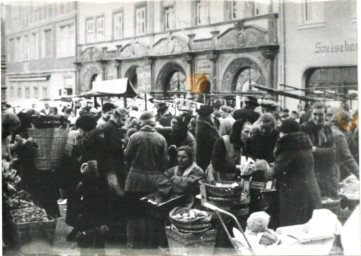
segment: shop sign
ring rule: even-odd
[[[315,53],[318,54],[331,54],[342,53],[353,52],[357,52],[357,43],[351,43],[347,41],[342,42],[344,43],[332,43],[334,42],[329,43],[317,42],[315,46]]]

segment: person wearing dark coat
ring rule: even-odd
[[[198,111],[198,115],[196,127],[196,141],[197,145],[196,158],[196,164],[204,170],[208,167],[209,163],[210,164],[213,147],[215,143],[219,137],[218,131],[213,121],[211,116],[213,112],[213,108],[207,105],[203,105]]]
[[[153,248],[158,246],[160,242],[161,236],[159,231],[162,227],[162,223],[146,215],[145,209],[140,201],[141,198],[157,191],[156,179],[164,173],[166,169],[168,161],[167,147],[167,143],[164,137],[155,130],[156,123],[155,118],[152,112],[148,111],[141,114],[140,119],[141,125],[141,129],[130,137],[128,144],[125,150],[125,159],[130,167],[130,170],[127,177],[125,187],[126,196],[128,201],[129,209],[129,213],[127,225],[128,248]]]
[[[280,138],[276,145],[274,153],[275,154],[274,177],[277,181],[276,185],[279,195],[279,200],[278,216],[279,226],[288,226],[306,223],[312,216],[313,210],[321,207],[321,196],[314,172],[314,161],[312,151],[312,143],[307,135],[300,131],[299,124],[295,121],[290,119],[283,122],[279,129],[281,133]]]
[[[218,139],[214,145],[212,156],[212,164],[214,171],[212,175],[215,179],[226,180],[234,180],[240,174],[240,170],[236,166],[240,164],[240,156],[244,155],[245,143],[248,138],[251,127],[251,123],[242,120],[238,120],[233,124],[232,129],[231,135],[225,135]]]
[[[351,118],[349,114],[345,111],[341,109],[338,109],[331,118],[330,123],[331,127],[333,136],[335,142],[336,150],[336,162],[338,166],[339,172],[338,170],[339,175],[338,180],[340,182],[348,176],[352,174],[359,178],[359,167],[357,163],[351,153],[347,138],[345,134],[349,131],[345,130],[348,129]]]
[[[338,189],[339,185],[337,180],[339,176],[336,160],[336,149],[332,131],[329,125],[325,124],[326,106],[321,102],[316,102],[312,107],[310,120],[301,125],[301,130],[309,136],[312,142],[313,146],[312,150],[314,155],[315,167],[314,166],[315,173],[321,192],[321,197],[336,197],[338,194]]]
[[[78,118],[75,125],[79,130],[79,134],[75,142],[73,149],[73,156],[77,158],[80,165],[84,166],[84,164],[92,166],[93,168],[91,173],[96,172],[96,175],[82,175],[84,180],[78,184],[77,189],[80,198],[79,213],[74,229],[74,233],[78,232],[77,236],[79,246],[82,248],[104,248],[104,236],[96,232],[92,232],[87,235],[82,234],[88,230],[96,229],[107,223],[107,186],[106,175],[109,171],[110,167],[110,158],[104,140],[100,134],[91,132],[96,128],[96,120],[93,116],[86,114]]]
[[[245,121],[247,121],[253,124],[253,123],[257,121],[260,116],[261,115],[253,110],[258,106],[257,98],[250,96],[248,97],[247,97],[245,102],[246,106],[244,108],[235,110],[232,115],[235,120],[239,120],[241,119]]]
[[[274,158],[273,151],[277,141],[279,138],[279,132],[275,129],[276,121],[273,115],[269,113],[265,113],[258,119],[259,126],[254,135],[249,139],[247,143],[246,154],[255,160],[257,159],[261,159],[265,160],[269,163],[274,162]]]

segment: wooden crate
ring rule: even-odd
[[[211,229],[201,233],[182,233],[174,229],[173,230],[170,226],[166,226],[166,231],[170,252],[171,255],[212,255],[214,249],[216,238],[216,233],[217,233],[215,229]]]

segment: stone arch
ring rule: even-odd
[[[83,77],[81,85],[81,92],[87,91],[92,89],[92,81],[93,83],[95,78],[100,79],[102,79],[102,69],[97,65],[89,65],[91,66],[87,66],[82,73],[85,74],[81,77]]]
[[[222,83],[222,87],[221,89],[225,91],[234,91],[236,90],[237,82],[239,75],[243,72],[248,69],[252,69],[258,72],[259,72],[260,75],[256,82],[256,83],[264,85],[267,85],[267,81],[266,77],[268,77],[265,72],[262,66],[250,58],[246,57],[240,57],[230,62],[223,75]]]
[[[138,86],[138,79],[137,70],[139,66],[138,65],[134,65],[129,68],[128,69],[125,73],[124,77],[129,79],[129,80],[132,84],[134,88],[137,88]]]
[[[185,70],[182,66],[175,62],[169,62],[165,64],[164,64],[162,68],[160,70],[157,77],[156,82],[156,88],[159,92],[160,91],[166,92],[169,88],[166,87],[166,84],[171,75],[175,73],[176,72],[180,72],[184,74],[186,77],[186,73]]]

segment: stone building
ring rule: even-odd
[[[196,95],[202,92],[206,94],[233,94],[248,90],[249,84],[256,83],[272,87],[277,87],[278,59],[278,17],[276,4],[257,1],[142,1],[110,3],[79,3],[78,32],[78,54],[76,63],[79,74],[78,79],[78,93],[92,89],[92,83],[97,80],[107,80],[127,77],[139,93],[149,93],[158,98],[169,98],[175,95]]]
[[[12,1],[5,3],[6,9],[6,25],[5,34],[7,58],[7,73],[6,77],[7,95],[10,104],[23,105],[29,104],[42,99],[53,99],[60,96],[73,93],[76,85],[76,68],[74,64],[76,53],[76,17],[77,3],[68,1],[55,2],[51,1],[41,2],[37,1],[19,2]]]

